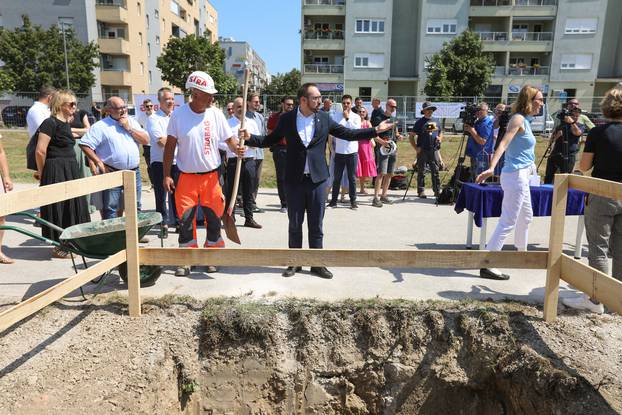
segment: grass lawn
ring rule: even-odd
[[[1,133],[3,137],[2,143],[7,154],[11,176],[15,182],[35,183],[32,172],[26,169],[26,148],[28,139],[26,130],[3,130]],[[440,172],[441,180],[448,182],[457,160],[457,153],[462,136],[456,135],[446,135],[441,151],[444,162],[449,168],[451,172]],[[276,179],[272,153],[265,148],[265,159],[263,163],[262,172],[261,186],[271,188],[276,187]],[[398,143],[398,157],[397,166],[404,165],[412,169],[412,162],[416,159],[415,151],[406,140]],[[538,136],[536,147],[536,162],[539,162],[547,146],[547,139]],[[141,171],[144,183],[149,181],[144,160],[141,156]],[[539,173],[543,177],[546,163],[542,163]],[[431,186],[430,178],[427,174],[426,181],[427,188]],[[416,187],[416,178],[412,183]]]

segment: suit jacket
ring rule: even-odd
[[[313,137],[308,146],[305,147],[298,133],[296,121],[297,121],[298,107],[293,110],[282,114],[275,129],[269,135],[263,136],[252,135],[245,143],[252,147],[269,147],[277,143],[281,138],[285,137],[287,149],[286,168],[286,181],[301,182],[304,176],[305,163],[308,158],[309,170],[312,182],[317,183],[326,180],[329,176],[329,171],[326,159],[326,147],[329,134],[345,140],[352,141],[370,139],[376,136],[375,128],[359,129],[349,129],[335,122],[328,113],[321,111],[317,112],[314,117],[315,128]]]

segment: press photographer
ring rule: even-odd
[[[422,106],[421,115],[423,115],[416,123],[414,127],[414,133],[417,137],[416,145],[414,142],[414,136],[411,140],[411,146],[413,143],[417,153],[417,182],[418,198],[427,198],[424,192],[425,188],[425,169],[428,165],[431,174],[433,191],[436,198],[438,199],[440,191],[440,182],[438,170],[438,164],[435,155],[435,151],[439,147],[442,140],[442,131],[437,127],[440,125],[437,119],[432,118],[433,114],[437,107],[426,101]]]
[[[579,121],[581,114],[581,110],[578,106],[574,106],[570,110],[564,109],[557,114],[561,124],[552,132],[550,145],[552,149],[547,161],[546,171],[544,181],[545,184],[552,184],[556,173],[572,173],[576,160],[576,155],[579,149],[579,143],[581,136],[586,130],[586,126]]]
[[[487,169],[489,164],[489,156],[493,155],[494,136],[493,138],[494,122],[494,117],[488,115],[488,111],[489,107],[487,103],[482,102],[474,108],[470,106],[465,107],[464,116],[464,132],[469,135],[467,143],[466,154],[470,159],[471,173],[471,180],[474,181],[475,177],[482,171]]]

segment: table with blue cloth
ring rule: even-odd
[[[499,184],[490,184],[482,185],[471,183],[464,183],[458,196],[454,210],[459,213],[466,209],[469,213],[467,229],[467,249],[471,249],[472,239],[473,223],[480,228],[480,249],[484,249],[486,244],[486,231],[487,217],[500,217],[503,197],[503,191]],[[552,207],[553,185],[530,186],[532,208],[534,217],[550,216]],[[584,207],[584,192],[569,188],[567,204],[566,215],[583,215]],[[578,221],[577,240],[575,252],[575,257],[580,257],[581,240],[584,223],[582,219]]]

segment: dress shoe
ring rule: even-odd
[[[484,268],[480,269],[480,277],[483,278],[495,280],[509,280],[510,276],[507,274],[505,274],[500,271],[496,269],[493,269]]]
[[[327,279],[331,279],[333,278],[333,274],[325,267],[311,267],[310,272],[315,275],[319,276],[320,278]]]
[[[246,219],[245,224],[244,222],[244,227],[248,227],[256,229],[261,229],[262,227],[263,226],[259,224],[253,219]]]
[[[294,276],[296,272],[298,272],[302,271],[302,267],[298,266],[297,267],[291,266],[289,266],[282,274],[283,277],[290,277]]]
[[[330,202],[329,202],[327,206],[332,208],[337,207],[337,203],[336,201],[332,201]]]
[[[359,206],[358,205],[356,202],[352,202],[350,208],[350,209],[355,210],[357,210]]]
[[[281,213],[287,213],[287,207],[281,207],[279,211]]]
[[[263,209],[256,206],[254,206],[252,210],[253,213],[264,213],[265,211]]]

